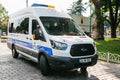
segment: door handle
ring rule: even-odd
[[[30,40],[32,40],[31,37]]]
[[[28,37],[25,38],[28,39]]]

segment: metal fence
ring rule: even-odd
[[[106,52],[98,52],[99,58],[100,60],[104,60],[108,62],[120,63],[120,55],[116,54],[113,54],[108,52],[104,53]]]

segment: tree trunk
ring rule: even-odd
[[[116,38],[117,37],[116,34],[116,27],[111,27],[111,38]]]
[[[98,35],[96,39],[98,39],[98,40],[104,40],[104,25],[101,18],[102,18],[102,16],[97,17],[98,19],[97,19],[98,21],[97,21],[97,28],[98,30],[97,31],[99,31],[97,32],[98,33]],[[99,21],[99,20],[101,20]],[[101,18],[100,17],[101,17]]]
[[[96,26],[95,24],[96,28],[96,35],[95,39],[102,40],[104,40],[104,26],[101,13],[100,10],[95,10],[97,11],[96,16]]]
[[[101,8],[101,2],[98,0],[91,0],[93,3],[95,8],[96,20],[96,26],[95,24],[96,28],[95,26],[96,32],[96,37],[95,35],[94,39],[103,40],[104,40],[104,22],[102,13]],[[93,35],[94,35],[94,34],[93,33]]]
[[[115,5],[113,6],[112,1],[111,0],[109,0],[109,10],[110,12],[109,12],[110,20],[107,21],[110,23],[111,26],[111,38],[116,38],[117,36],[116,36],[116,30],[119,23],[120,22],[119,12],[118,12],[120,7],[119,2],[120,3],[120,0],[115,0]],[[114,7],[114,8],[113,8]]]
[[[100,21],[99,23],[99,20],[97,18],[99,17],[97,17],[94,22],[93,26],[92,27],[93,34],[93,38],[97,40],[104,40],[104,29],[103,22]]]

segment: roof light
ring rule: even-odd
[[[54,8],[56,7],[52,5],[48,5],[49,8]]]
[[[46,7],[50,8],[54,8],[56,7],[52,5],[48,5],[35,3],[31,5],[33,6],[31,7]]]

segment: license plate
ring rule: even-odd
[[[91,58],[87,58],[85,59],[80,59],[79,62],[82,63],[86,63],[91,62]]]

